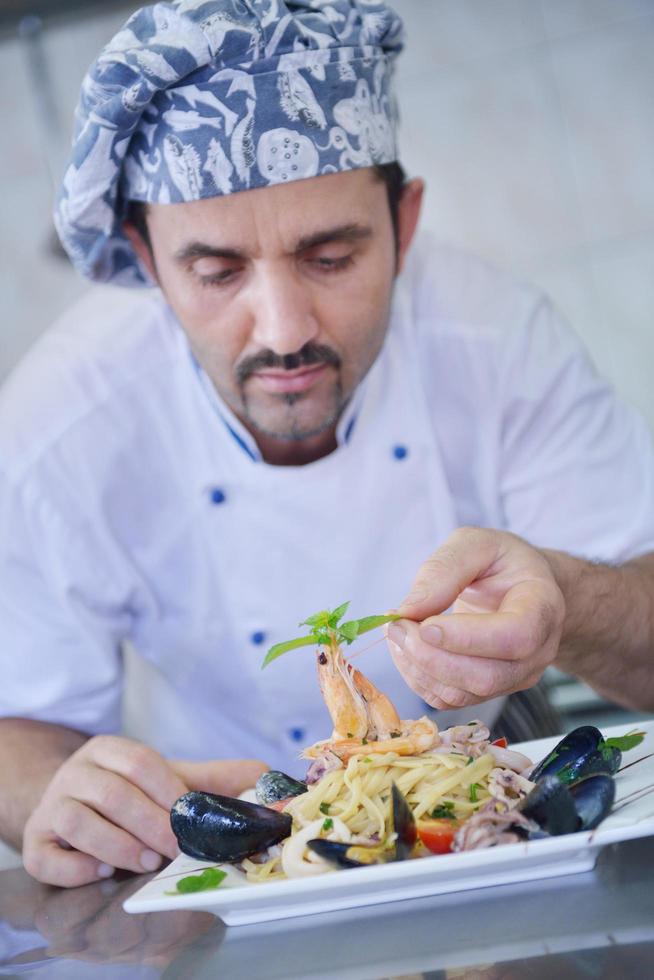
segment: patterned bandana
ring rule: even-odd
[[[175,0],[139,9],[101,53],[84,80],[76,115],[72,157],[57,204],[54,220],[62,242],[76,268],[91,279],[127,285],[152,285],[121,229],[129,200],[168,203],[191,201],[308,177],[395,161],[396,110],[390,87],[394,59],[402,47],[402,22],[381,0]]]

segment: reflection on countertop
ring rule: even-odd
[[[654,896],[649,871],[654,862],[654,838],[605,847],[593,872],[525,883],[250,926],[227,928],[209,913],[180,911],[128,916],[121,905],[147,879],[130,876],[66,891],[34,883],[21,868],[0,872],[0,976],[76,977],[180,980],[214,978],[273,980],[348,978],[352,980],[380,980],[393,977],[446,978],[473,976],[478,980],[533,980],[540,977],[645,976],[654,959]]]

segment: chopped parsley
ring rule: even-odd
[[[326,802],[322,802],[319,807],[320,812],[324,814],[324,815],[328,815],[330,812],[330,804]]]
[[[435,807],[431,813],[431,817],[435,819],[455,819],[454,804],[452,801],[443,801],[442,803]]]
[[[333,829],[333,820],[331,817],[327,817],[324,821],[321,828],[323,832],[327,832]]]
[[[481,788],[479,783],[471,783],[469,789],[469,798],[471,802],[478,802],[477,790]]]
[[[467,760],[466,765],[467,766],[472,764],[474,760],[472,756],[469,756]]]

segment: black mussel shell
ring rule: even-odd
[[[573,799],[575,808],[580,820],[580,829],[587,830],[595,828],[609,813],[613,805],[615,797],[615,782],[611,776],[604,773],[584,777],[568,788]]]
[[[609,745],[603,742],[596,751],[590,755],[582,768],[579,778],[598,773],[613,775],[619,770],[622,759],[622,753],[620,749],[614,746]]]
[[[525,816],[537,824],[540,829],[553,836],[574,832],[580,829],[580,819],[572,796],[567,786],[560,782],[556,776],[549,775],[542,778],[525,798],[519,803],[517,808]]]
[[[581,726],[566,735],[554,748],[532,771],[529,778],[536,783],[544,776],[556,776],[563,783],[570,784],[590,772],[608,772],[616,770],[608,768],[615,763],[615,757],[610,749],[604,746],[604,739],[601,732],[594,726]],[[616,768],[621,764],[619,758]]]
[[[327,862],[339,868],[353,868],[382,862],[384,858],[383,847],[378,845],[374,846],[356,845],[328,840],[321,837],[307,841],[307,847]]]
[[[263,805],[268,805],[290,797],[301,795],[307,791],[307,784],[292,777],[280,771],[269,771],[262,774],[258,779],[255,786],[256,797],[258,802]]]
[[[224,796],[200,792],[189,792],[180,797],[173,805],[171,812],[171,825],[181,851],[189,856],[203,860],[222,862],[234,862],[257,853],[287,837],[291,833],[292,819],[289,815],[253,803]]]
[[[392,788],[392,807],[393,829],[397,836],[395,843],[395,860],[404,860],[408,858],[417,840],[417,830],[415,820],[409,804],[394,782]]]

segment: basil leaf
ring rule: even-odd
[[[308,617],[303,621],[299,623],[299,626],[307,625],[308,626],[315,626],[319,625],[322,626],[326,625],[329,617],[329,610],[323,610]]]
[[[338,629],[340,635],[347,643],[351,643],[356,637],[359,631],[359,623],[355,620],[344,622]]]
[[[347,601],[333,610],[329,616],[329,624],[334,627],[338,624],[339,621],[345,613],[350,605],[350,601]]]
[[[200,874],[187,876],[178,880],[176,884],[177,892],[185,894],[218,888],[226,876],[226,872],[215,868],[209,868],[202,871]]]
[[[387,615],[378,615],[365,617],[357,621],[358,625],[358,635],[374,629],[387,623],[402,618],[397,614],[391,614]]]
[[[605,740],[604,745],[619,749],[624,752],[629,750],[637,746],[644,740],[645,732],[634,732],[623,736],[611,737]]]
[[[290,650],[304,646],[317,644],[314,636],[306,636],[283,642],[276,644],[269,649],[262,663],[262,669],[284,653]]]

